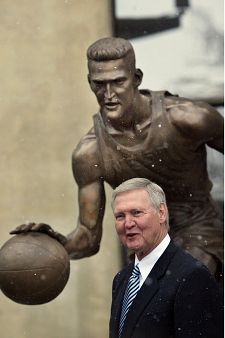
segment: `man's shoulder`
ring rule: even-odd
[[[175,245],[177,248],[176,252],[172,260],[171,261],[170,267],[173,272],[177,271],[177,276],[183,277],[184,278],[197,272],[197,271],[201,271],[205,273],[210,276],[210,273],[206,266],[200,261],[195,258],[190,254],[179,246]]]
[[[201,101],[196,101],[182,97],[173,97],[165,97],[165,106],[169,119],[174,126],[183,133],[187,135],[191,135],[198,138],[199,133],[203,133],[207,132],[211,125],[215,123],[215,125],[219,119],[220,121],[219,113],[211,106],[207,102]]]
[[[75,148],[72,154],[73,159],[82,159],[84,155],[85,156],[89,156],[95,154],[97,150],[97,142],[96,137],[93,126],[80,140],[76,147]]]
[[[151,91],[151,96],[158,98],[161,102],[163,99],[163,104],[166,111],[171,122],[177,127],[182,129],[186,127],[190,127],[198,125],[202,125],[204,121],[207,121],[208,116],[215,112],[215,109],[208,104],[207,102],[194,100],[184,97],[173,94],[165,90],[160,91]]]
[[[172,95],[168,95],[170,96],[165,96],[164,101],[165,106],[167,110],[174,112],[178,112],[182,111],[186,112],[190,114],[194,113],[196,110],[197,109],[203,110],[204,109],[208,111],[210,107],[206,102],[200,101],[195,101],[188,98]]]
[[[84,185],[94,181],[102,177],[102,173],[99,156],[99,152],[95,135],[93,127],[80,141],[74,150],[72,154],[72,168],[74,176],[78,184]]]
[[[171,274],[171,280],[166,282],[169,284],[174,283],[177,292],[181,295],[183,291],[192,293],[198,295],[201,293],[203,294],[205,290],[209,290],[209,293],[213,293],[219,297],[221,296],[221,290],[219,285],[215,278],[204,264],[183,250],[180,247],[169,267]]]

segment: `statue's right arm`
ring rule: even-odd
[[[32,231],[44,232],[56,239],[64,246],[69,254],[71,259],[77,259],[93,255],[98,252],[102,235],[102,224],[105,207],[105,198],[104,183],[98,159],[98,151],[95,137],[91,137],[89,138],[85,138],[79,143],[72,156],[72,167],[75,180],[78,186],[78,203],[79,213],[77,227],[67,237],[55,231],[49,224],[29,222],[18,226],[9,233],[12,234],[17,234]]]
[[[79,213],[77,227],[67,236],[67,240],[65,247],[71,258],[76,259],[93,255],[98,252],[102,235],[102,224],[105,207],[105,197],[104,184],[98,158],[98,151],[96,141],[96,139],[84,139],[77,147],[73,153],[72,158],[72,164],[73,174],[78,187],[78,203]]]

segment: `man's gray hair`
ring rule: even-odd
[[[114,205],[117,194],[131,190],[138,189],[143,189],[148,193],[150,202],[152,206],[155,210],[159,211],[161,203],[165,204],[166,210],[166,226],[168,230],[169,228],[169,215],[167,206],[165,193],[161,187],[155,183],[145,178],[133,178],[124,182],[114,189],[112,196],[112,201],[111,205],[113,210],[114,210]]]

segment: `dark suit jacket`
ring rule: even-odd
[[[178,247],[171,241],[169,245],[157,262],[148,276],[133,302],[129,310],[124,326],[121,338],[170,338],[174,337],[185,338],[223,338],[223,299],[221,290],[214,278],[205,267],[191,256]],[[118,328],[120,317],[121,306],[127,283],[133,268],[133,262],[115,276],[113,283],[112,302],[110,324],[110,338],[118,338]]]

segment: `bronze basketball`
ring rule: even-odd
[[[43,233],[37,232],[29,232],[23,234],[15,235],[4,244],[0,251],[0,286],[1,290],[7,297],[16,302],[22,304],[33,305],[46,303],[57,297],[63,290],[68,280],[70,272],[70,262],[69,257],[65,249],[58,241]]]

